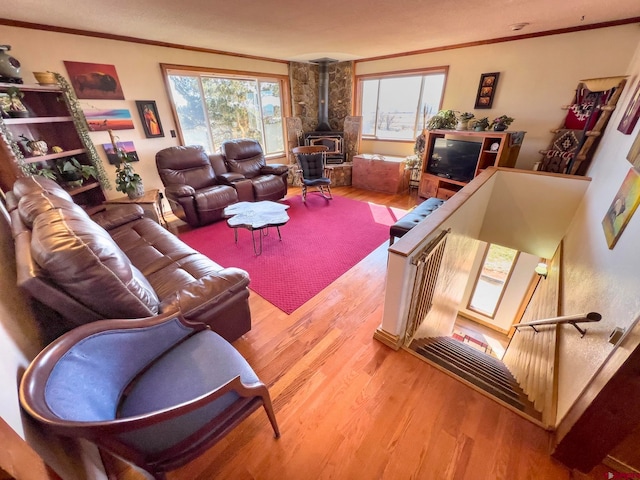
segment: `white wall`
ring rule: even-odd
[[[155,164],[155,153],[161,149],[179,144],[178,139],[170,137],[170,130],[177,130],[159,63],[216,68],[240,71],[248,71],[284,75],[288,74],[287,63],[256,60],[227,55],[212,54],[111,40],[4,26],[0,25],[0,36],[3,42],[12,46],[11,54],[21,62],[21,73],[25,83],[35,83],[32,71],[52,71],[60,73],[68,79],[64,60],[115,65],[118,76],[122,84],[125,100],[80,100],[82,109],[103,108],[127,108],[132,114],[135,130],[114,130],[120,141],[133,141],[140,159],[135,165],[136,172],[140,174],[146,189],[163,189]],[[165,137],[146,139],[136,107],[135,100],[156,100]],[[108,132],[93,132],[89,135],[96,146],[111,182],[115,179],[115,167],[109,164],[101,145],[109,142]],[[106,192],[108,199],[122,196],[112,184],[113,189]]]
[[[632,164],[625,159],[633,141],[640,131],[640,124],[636,125],[631,135],[624,135],[616,129],[640,76],[640,47],[639,45],[626,72],[630,77],[626,88],[611,119],[588,174],[593,180],[582,205],[578,211],[566,237],[564,245],[564,274],[565,284],[562,308],[562,314],[569,314],[594,311],[601,313],[603,317],[601,323],[588,325],[588,334],[581,340],[572,327],[568,326],[561,336],[560,348],[558,414],[561,419],[581,391],[614,347],[607,342],[610,333],[616,326],[627,327],[640,315],[640,255],[638,251],[638,240],[640,236],[640,212],[636,212],[630,221],[613,250],[609,250],[603,232],[601,222]]]
[[[476,117],[487,116],[491,119],[503,114],[516,118],[510,130],[523,130],[527,132],[516,167],[529,170],[542,156],[537,152],[548,147],[552,139],[551,129],[558,128],[566,113],[559,108],[571,102],[579,80],[588,78],[621,75],[625,74],[638,42],[640,30],[637,24],[486,45],[373,61],[356,63],[356,75],[449,65],[449,72],[443,104],[444,109],[475,112]],[[492,109],[473,110],[480,74],[490,72],[501,72]],[[405,156],[413,153],[413,142],[384,142],[363,140],[360,152]]]

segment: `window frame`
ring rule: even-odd
[[[387,72],[356,75],[355,78],[356,88],[355,109],[356,115],[362,115],[363,80],[381,80],[391,78],[412,77],[429,75],[430,74],[444,74],[444,78],[442,94],[438,107],[438,111],[442,109],[448,78],[449,66],[438,66],[433,67],[405,70],[391,71]],[[362,134],[362,139],[390,142],[408,142],[413,143],[418,135],[422,133],[419,129],[420,113],[417,105],[416,112],[416,117],[415,136],[411,139],[386,138],[375,135]]]
[[[181,145],[185,145],[184,136],[175,103],[173,98],[169,76],[173,75],[196,76],[204,76],[237,80],[246,80],[262,82],[278,82],[280,86],[282,109],[283,151],[264,155],[268,159],[286,157],[287,153],[286,132],[285,118],[291,116],[291,99],[290,80],[288,75],[274,74],[262,72],[234,70],[216,68],[170,64],[161,63],[160,65],[172,113],[176,127],[178,139]],[[205,113],[208,123],[208,113],[205,108]],[[199,85],[202,90],[202,85],[200,81]]]
[[[511,248],[497,244],[487,243],[483,254],[481,263],[477,271],[475,280],[470,294],[468,299],[466,309],[486,318],[494,319],[497,313],[519,258],[521,251],[513,249],[516,253],[511,264],[509,271],[505,279],[499,296],[491,315],[476,308],[471,305],[475,293],[491,246],[494,245],[505,248]]]

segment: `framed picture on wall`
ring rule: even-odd
[[[487,73],[481,74],[477,95],[475,106],[476,109],[488,109],[492,107],[493,100],[499,77],[499,72],[494,72],[492,73]]]
[[[123,150],[127,153],[128,161],[133,162],[139,161],[139,158],[135,149],[134,143],[131,141],[127,141],[123,142],[118,142],[118,148]],[[115,152],[114,147],[112,143],[107,143],[102,145],[105,151],[108,160],[110,164],[115,165],[119,165],[121,162],[120,158],[117,152]]]
[[[627,159],[636,169],[640,170],[640,133],[639,131],[627,155]]]
[[[71,61],[64,61],[71,83],[78,99],[124,100],[123,90],[114,65],[104,64],[99,64]]]
[[[131,112],[127,109],[107,109],[101,110],[92,109],[88,110],[83,110],[90,131],[124,130],[129,129],[134,129],[133,118],[132,120]]]
[[[640,174],[632,167],[627,174],[619,190],[613,200],[602,221],[603,229],[609,249],[613,249],[618,240],[637,208],[640,201]]]
[[[163,129],[162,127],[157,109],[156,102],[151,100],[145,100],[141,101],[136,101],[137,108],[139,113],[145,134],[147,138],[164,137]]]
[[[618,130],[624,134],[630,134],[635,127],[640,115],[640,82],[639,80],[632,97],[629,102],[624,112],[621,120],[618,126]]]

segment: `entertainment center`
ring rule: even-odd
[[[419,188],[419,196],[425,198],[435,197],[446,200],[463,188],[466,184],[489,166],[514,167],[526,132],[490,131],[425,130],[425,149],[422,164],[422,170]]]

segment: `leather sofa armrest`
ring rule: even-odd
[[[195,195],[195,189],[188,185],[170,185],[165,188],[165,195],[172,198],[189,197]]]
[[[233,183],[237,181],[245,179],[245,176],[239,173],[229,172],[217,176],[217,179],[221,184],[234,186],[233,185]]]
[[[230,267],[192,282],[166,299],[162,301],[161,311],[168,311],[174,309],[180,310],[186,319],[193,321],[199,321],[199,317],[204,317],[211,309],[224,302],[238,292],[248,287],[249,277],[247,272],[238,268]]]
[[[112,229],[141,218],[144,216],[144,211],[140,205],[128,204],[106,209],[91,216],[93,220],[106,230]]]
[[[268,174],[281,175],[287,173],[289,169],[288,165],[282,164],[268,164],[264,166],[260,170],[262,174]]]

